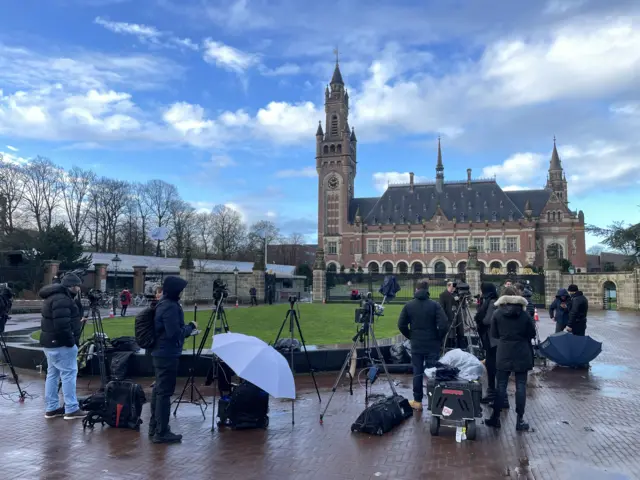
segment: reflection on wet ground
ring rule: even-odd
[[[291,402],[271,400],[270,425],[267,431],[211,431],[211,406],[204,421],[197,406],[183,404],[172,422],[174,430],[184,434],[186,439],[182,445],[160,446],[150,444],[145,431],[137,432],[97,427],[94,431],[83,431],[80,424],[61,420],[46,421],[43,417],[43,378],[33,373],[22,374],[27,391],[40,397],[18,404],[0,397],[0,478],[94,479],[201,479],[353,479],[442,479],[459,478],[496,480],[503,478],[617,480],[640,478],[640,454],[635,427],[640,410],[640,379],[636,374],[640,364],[640,317],[632,314],[608,313],[606,317],[596,313],[590,318],[588,333],[603,343],[603,352],[588,371],[549,366],[532,375],[528,395],[526,417],[535,431],[524,434],[515,433],[515,411],[503,412],[503,429],[495,432],[479,424],[478,440],[456,443],[454,429],[442,429],[439,438],[429,435],[429,412],[414,416],[382,438],[351,434],[349,427],[364,407],[364,393],[360,387],[350,397],[346,381],[339,389],[322,426],[317,422],[321,409],[309,378],[303,375],[297,379],[299,385],[295,413],[295,426],[291,425]],[[324,374],[318,376],[324,403],[328,398],[336,374]],[[397,376],[399,392],[409,398],[411,377]],[[552,333],[553,323],[540,321],[541,337]],[[379,381],[374,388],[375,393],[388,394],[388,384]],[[141,383],[147,391],[153,379],[141,379]],[[87,391],[87,379],[80,379],[78,387]],[[2,392],[10,392],[13,386],[3,383]],[[146,405],[142,419],[147,420],[149,411]],[[209,397],[212,391],[203,387],[203,393]]]

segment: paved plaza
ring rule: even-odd
[[[534,429],[530,433],[515,433],[515,412],[503,413],[503,428],[497,432],[480,424],[478,440],[456,443],[454,429],[442,429],[439,438],[429,434],[429,414],[425,410],[381,438],[349,433],[351,424],[364,407],[364,392],[360,388],[350,397],[346,386],[337,392],[323,426],[317,421],[321,408],[308,377],[300,377],[295,426],[291,425],[290,403],[272,400],[269,430],[211,432],[211,407],[204,421],[197,406],[181,405],[172,429],[185,435],[182,445],[153,445],[146,436],[148,405],[144,411],[142,432],[104,428],[83,431],[81,421],[45,420],[43,416],[44,378],[33,372],[22,372],[25,389],[35,397],[20,405],[0,397],[0,473],[1,479],[190,479],[223,478],[228,480],[269,479],[358,479],[499,479],[503,478],[616,480],[640,478],[640,449],[636,429],[640,405],[640,316],[632,313],[594,312],[589,319],[588,333],[604,343],[603,352],[589,371],[550,367],[531,378],[526,417]],[[335,374],[326,374],[319,377],[323,402],[327,402]],[[401,394],[410,397],[410,376],[396,376]],[[554,328],[546,315],[541,315],[540,327],[543,338]],[[374,387],[374,393],[388,393],[388,386],[381,382]],[[92,391],[86,377],[77,383],[84,392]],[[13,384],[3,383],[2,393],[13,392]],[[140,379],[147,392],[153,379]],[[202,389],[208,397],[212,390]]]

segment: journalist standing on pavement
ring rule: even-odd
[[[448,330],[455,320],[454,314],[454,310],[456,306],[456,302],[454,296],[455,286],[453,282],[449,281],[445,290],[440,295],[439,302],[449,322]],[[464,326],[462,321],[456,325],[453,333],[456,342],[455,344],[457,348],[466,349],[467,345],[466,339],[464,335]]]
[[[410,339],[413,370],[413,400],[409,402],[412,408],[416,410],[422,410],[423,388],[423,377],[425,368],[434,367],[438,360],[442,341],[448,330],[448,319],[439,303],[429,299],[428,280],[424,279],[419,281],[413,300],[409,301],[402,309],[398,322],[398,327],[400,331],[406,338]]]
[[[571,297],[571,307],[569,313],[569,317],[568,324],[566,328],[566,331],[578,336],[584,336],[586,332],[588,307],[588,299],[584,296],[582,291],[579,290],[577,285],[573,284],[568,286],[568,291]]]
[[[61,283],[56,283],[43,287],[38,294],[44,300],[42,311],[40,344],[43,348],[47,361],[47,375],[45,385],[45,400],[46,408],[45,415],[47,419],[64,416],[65,421],[84,417],[86,413],[80,410],[76,394],[76,380],[78,369],[77,356],[83,318],[83,309],[80,299],[75,296],[80,292],[81,279],[76,275],[71,273],[64,276]],[[60,406],[58,391],[58,385],[60,378],[62,382],[62,389],[64,400],[64,407]]]
[[[493,412],[491,417],[485,420],[485,425],[500,429],[500,413],[507,400],[507,386],[511,373],[515,373],[516,395],[516,410],[517,416],[516,431],[529,431],[529,426],[523,419],[526,402],[526,387],[528,371],[533,369],[534,364],[533,351],[531,347],[531,341],[536,335],[534,321],[525,310],[528,301],[518,294],[517,290],[510,287],[505,289],[502,296],[495,303],[496,309],[492,318],[490,334],[493,338],[498,340],[496,360],[497,393],[493,403]]]
[[[491,323],[495,309],[494,303],[498,298],[496,286],[492,283],[484,281],[481,285],[482,303],[476,312],[475,319],[479,334],[485,353],[486,362],[485,362],[488,378],[488,384],[487,393],[481,402],[486,404],[494,402],[496,394],[496,356],[498,340],[490,336],[490,329]]]
[[[171,397],[175,389],[180,356],[181,356],[185,337],[188,337],[197,326],[194,321],[185,326],[184,319],[184,313],[180,302],[180,296],[188,282],[178,276],[169,276],[164,279],[162,290],[163,294],[155,309],[155,342],[152,353],[155,376],[155,381],[151,401],[151,417],[149,423],[149,435],[154,443],[176,443],[181,441],[182,435],[171,432],[169,424]]]
[[[571,301],[568,290],[564,288],[560,288],[558,291],[554,300],[550,306],[549,311],[550,318],[556,322],[555,333],[563,332],[569,323],[569,313],[571,309]]]

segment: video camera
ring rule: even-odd
[[[384,306],[375,303],[372,298],[372,294],[369,292],[366,299],[363,300],[361,308],[355,309],[355,323],[361,323],[363,324],[369,322],[373,323],[376,316],[384,316]]]
[[[90,289],[88,293],[87,294],[87,298],[89,301],[90,307],[94,308],[95,307],[96,307],[103,297],[103,293],[99,290],[95,289]]]
[[[227,285],[223,280],[219,279],[215,279],[213,283],[213,297],[216,303],[228,297],[228,289]]]
[[[289,303],[292,304],[296,302],[297,302],[298,299],[296,295],[289,295],[288,300]]]
[[[463,281],[450,280],[446,283],[453,283],[454,290],[452,293],[456,302],[460,302],[462,300],[467,300],[471,298],[470,285]]]

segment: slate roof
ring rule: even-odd
[[[384,224],[392,224],[421,223],[423,219],[427,221],[431,220],[439,207],[446,218],[450,220],[455,216],[459,222],[493,220],[495,212],[496,220],[504,219],[508,221],[511,215],[514,221],[524,218],[525,202],[530,201],[534,216],[538,216],[548,201],[551,192],[546,190],[532,190],[512,192],[504,192],[494,180],[475,180],[468,188],[467,181],[445,182],[441,193],[437,192],[435,183],[416,183],[412,192],[409,185],[390,185],[380,198],[355,198],[350,202],[349,215],[349,222],[353,223],[358,209],[363,223],[367,225]]]
[[[122,261],[118,267],[118,271],[124,273],[133,273],[133,266],[147,266],[147,274],[159,273],[172,274],[179,274],[181,258],[167,258],[161,257],[117,254]],[[220,260],[202,260],[194,259],[194,263],[196,270],[203,270],[207,272],[224,273],[228,273],[233,272],[234,268],[238,268],[240,273],[252,273],[253,262],[228,261]],[[114,271],[114,266],[111,261],[115,254],[113,253],[91,253],[92,257],[92,265],[88,270],[93,271],[95,263],[103,263],[108,265],[108,271]],[[278,265],[269,263],[266,268],[273,271],[277,277],[289,277],[294,275],[296,266]]]
[[[336,63],[336,64],[331,81],[331,84],[339,84],[344,85],[344,83],[338,63]]]

